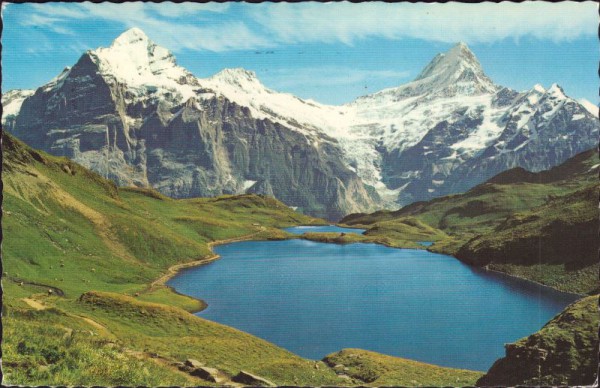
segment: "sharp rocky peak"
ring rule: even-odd
[[[117,37],[113,42],[111,46],[122,46],[142,43],[148,45],[154,44],[142,30],[136,27],[127,30]]]
[[[474,54],[465,43],[460,42],[444,53],[437,54],[413,81],[395,88],[386,89],[371,95],[360,97],[356,100],[387,98],[391,97],[398,100],[410,97],[420,96],[426,99],[446,98],[458,95],[471,96],[498,92],[502,88],[496,84],[484,73],[480,63]]]
[[[470,95],[493,92],[497,91],[498,87],[487,76],[484,72],[478,59],[465,43],[460,42],[445,53],[441,53],[435,56],[431,62],[425,67],[413,83],[423,85],[419,88],[430,92],[436,92],[441,90],[450,91],[451,94],[457,93]]]
[[[460,42],[445,53],[440,53],[426,66],[415,80],[419,80],[442,74],[456,73],[468,68],[479,73],[484,73],[477,58],[465,43]]]
[[[140,28],[131,28],[116,38],[109,47],[102,47],[89,52],[91,57],[99,66],[102,73],[114,76],[133,86],[140,84],[156,83],[158,77],[177,80],[189,73],[176,64],[175,58],[169,50],[155,44]]]

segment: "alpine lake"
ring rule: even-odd
[[[579,297],[533,283],[466,265],[452,257],[416,249],[397,249],[375,244],[360,243],[344,245],[323,243],[295,239],[280,241],[247,241],[218,246],[213,250],[222,258],[207,265],[183,270],[167,283],[179,292],[204,300],[209,305],[198,316],[234,327],[262,338],[306,358],[319,359],[330,353],[346,348],[359,348],[443,366],[484,371],[504,354],[504,345],[537,331],[550,319]],[[285,229],[292,233],[318,232],[363,233],[360,229],[341,228],[336,226],[300,227]]]

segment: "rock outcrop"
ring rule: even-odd
[[[237,375],[232,378],[232,381],[243,384],[249,386],[262,386],[273,387],[277,385],[272,382],[257,375],[255,375],[245,371],[240,371]]]

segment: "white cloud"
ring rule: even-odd
[[[568,40],[584,35],[595,35],[598,22],[597,4],[593,2],[578,3],[570,2],[554,3],[532,1],[521,3],[482,3],[472,4],[451,2],[442,4],[382,3],[369,2],[365,3],[264,3],[251,8],[251,16],[282,43],[313,42],[339,42],[350,44],[357,40],[372,37],[380,37],[392,39],[415,38],[448,43],[459,41],[470,43],[495,41],[507,38],[518,39],[527,36],[558,41]]]
[[[582,36],[594,36],[598,22],[597,10],[599,6],[594,2],[577,3],[569,2],[554,3],[529,1],[522,3],[465,3],[425,4],[368,2],[364,3],[315,3],[264,3],[260,4],[238,3],[233,7],[226,3],[147,3],[137,2],[115,3],[57,3],[29,4],[31,12],[21,17],[21,25],[42,27],[61,34],[73,34],[74,23],[82,24],[92,20],[102,20],[121,24],[124,28],[139,27],[158,43],[174,51],[193,50],[227,51],[245,49],[271,48],[287,44],[310,42],[352,44],[360,39],[381,38],[393,39],[414,38],[447,43],[462,41],[469,43],[492,42],[508,38],[517,39],[529,36],[545,40],[566,41]]]
[[[226,12],[229,8],[230,4],[224,3],[193,3],[187,2],[175,4],[171,2],[163,2],[159,3],[146,3],[145,6],[149,9],[164,17],[177,17],[188,16],[193,14],[205,12],[220,13]]]
[[[66,34],[73,34],[68,22],[98,19],[122,24],[125,28],[136,27],[141,28],[156,42],[174,51],[178,51],[182,49],[220,51],[261,48],[271,46],[266,39],[254,33],[241,21],[226,21],[207,23],[194,22],[194,18],[198,17],[205,13],[225,13],[229,8],[229,4],[211,3],[198,4],[194,3],[146,3],[138,2],[116,3],[94,3],[87,2],[78,4],[55,3],[51,4],[37,4],[32,7],[36,11],[22,20],[21,24],[28,26],[33,25],[45,27],[55,32]]]

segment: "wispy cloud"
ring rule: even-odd
[[[201,4],[189,3],[174,4],[169,2],[155,3],[130,2],[126,3],[91,3],[87,2],[78,4],[58,3],[32,4],[33,12],[22,19],[21,24],[25,26],[34,26],[46,28],[51,31],[63,34],[74,34],[74,22],[101,20],[121,24],[125,28],[138,27],[144,30],[156,42],[175,51],[184,49],[220,51],[261,48],[269,45],[263,37],[257,35],[242,22],[237,20],[205,23],[195,22],[204,13],[221,14],[227,12],[230,4],[210,3]]]
[[[522,3],[484,3],[470,4],[453,2],[442,4],[413,4],[409,3],[395,4],[369,2],[356,4],[350,3],[284,3],[270,4],[264,3],[252,8],[252,18],[283,42],[291,43],[304,42],[341,42],[349,45],[358,40],[373,37],[380,37],[392,39],[413,38],[449,43],[459,41],[471,43],[482,42],[491,42],[508,38],[520,39],[527,36],[558,41],[570,40],[583,35],[595,35],[598,22],[596,2],[575,3],[571,2],[552,3],[531,1]]]
[[[314,42],[321,43],[339,43],[351,45],[360,40],[371,38],[401,39],[414,38],[446,43],[464,41],[468,43],[491,42],[511,38],[516,40],[526,37],[533,37],[545,40],[566,41],[583,36],[592,36],[596,33],[598,5],[594,2],[577,3],[571,2],[552,3],[531,1],[522,3],[487,3],[469,4],[452,2],[443,4],[398,4],[377,2],[359,3],[269,3],[255,4],[239,3],[232,5],[225,3],[145,3],[139,2],[115,3],[58,3],[30,4],[30,12],[21,18],[21,25],[39,27],[61,34],[73,34],[76,24],[99,20],[121,24],[124,28],[136,26],[143,29],[156,42],[175,51],[192,50],[227,51],[246,49],[272,48],[287,44]]]

